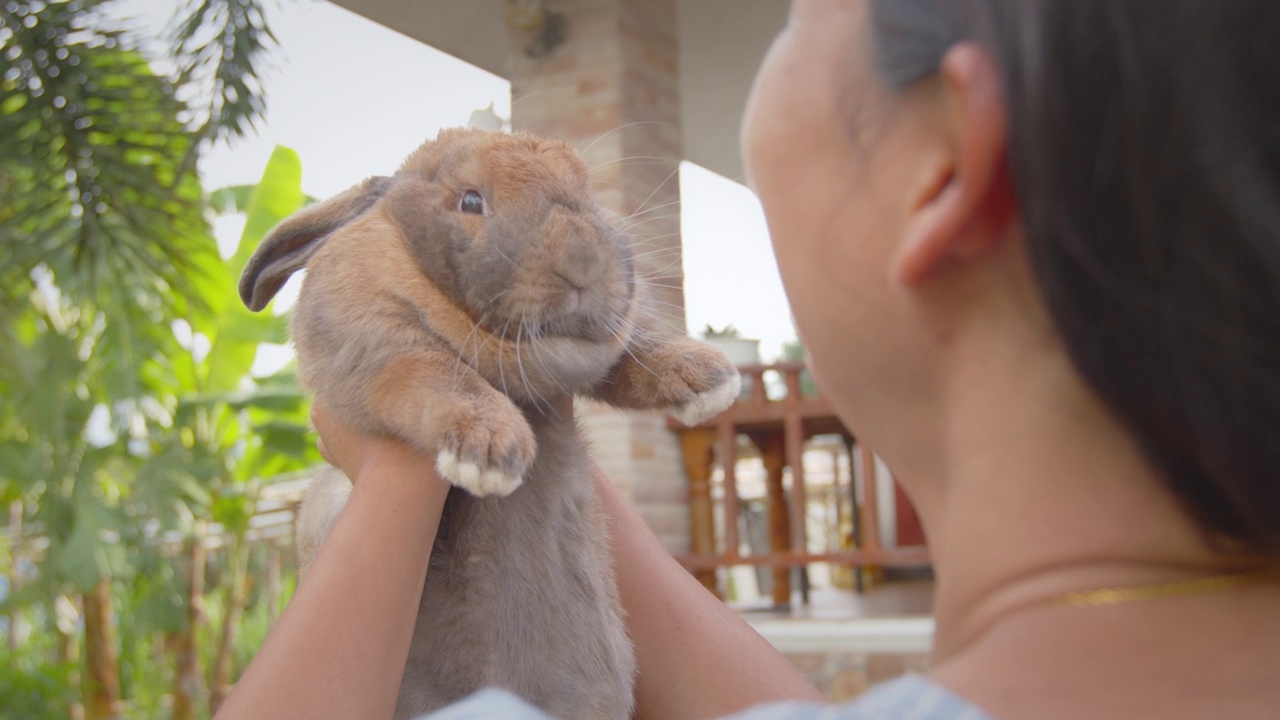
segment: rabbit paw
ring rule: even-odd
[[[524,475],[534,458],[536,446],[532,431],[522,416],[513,409],[511,417],[471,417],[468,422],[457,422],[446,432],[441,442],[436,464],[438,472],[452,484],[478,497],[509,495],[522,484]]]
[[[727,408],[738,398],[741,388],[741,376],[735,371],[727,379],[707,390],[697,392],[691,400],[671,410],[671,414],[679,421],[687,426],[695,426],[707,420]]]

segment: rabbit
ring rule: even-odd
[[[451,128],[414,150],[391,177],[372,177],[324,202],[297,211],[270,232],[247,264],[238,290],[249,309],[261,311],[293,272],[307,270],[290,322],[300,379],[329,408],[357,427],[399,437],[434,456],[437,471],[450,482],[397,705],[396,718],[408,718],[446,705],[487,686],[500,686],[559,718],[628,718],[632,714],[635,661],[617,597],[605,521],[591,480],[587,451],[573,416],[551,409],[556,400],[575,394],[627,409],[664,410],[693,425],[725,409],[739,396],[739,373],[718,349],[664,329],[635,267],[631,239],[592,194],[584,160],[565,143],[528,135]],[[310,565],[350,491],[350,482],[337,470],[322,473],[305,496],[296,526],[301,568]]]

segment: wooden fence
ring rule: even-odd
[[[744,382],[744,395],[734,406],[703,424],[689,429],[672,422],[670,427],[679,434],[689,486],[691,554],[680,559],[708,588],[719,593],[716,570],[742,564],[773,569],[772,598],[777,605],[791,601],[791,568],[805,568],[817,562],[853,568],[928,566],[929,559],[926,547],[889,548],[881,545],[876,482],[875,458],[842,424],[829,402],[810,386],[803,362],[740,367]],[[850,479],[841,498],[854,522],[851,542],[847,546],[812,550],[806,512],[809,489],[803,460],[806,444],[818,435],[839,437],[849,460]],[[738,476],[739,439],[748,438],[764,465],[770,543],[766,552],[743,552],[738,519],[741,513]],[[862,464],[860,493],[852,480],[854,461]],[[807,600],[806,574],[801,573],[803,597]],[[783,480],[789,469],[791,481],[788,491]],[[721,512],[717,523],[717,504]]]

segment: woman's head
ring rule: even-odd
[[[799,0],[758,81],[744,134],[748,163],[774,233],[780,265],[819,378],[856,429],[892,451],[898,421],[924,422],[955,326],[938,320],[931,301],[1001,297],[983,313],[1025,307],[1024,327],[1043,323],[1085,382],[1127,429],[1175,495],[1209,534],[1228,545],[1280,552],[1280,171],[1280,7],[1267,0],[1236,3],[1092,0]]]

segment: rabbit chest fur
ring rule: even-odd
[[[458,488],[451,491],[431,564],[400,697],[402,717],[488,685],[506,688],[559,718],[627,718],[631,715],[634,662],[630,643],[618,608],[605,526],[585,460],[585,450],[571,419],[539,419],[534,425],[538,454],[521,489],[502,499],[477,498]]]
[[[419,147],[393,177],[372,179],[287,219],[264,240],[242,276],[241,295],[252,309],[262,309],[293,271],[308,269],[291,324],[301,379],[328,407],[359,427],[400,437],[436,458],[436,471],[454,485],[445,504],[397,706],[397,718],[407,718],[448,704],[486,686],[501,686],[560,718],[627,718],[632,712],[635,663],[616,592],[605,523],[594,489],[587,452],[573,418],[551,408],[568,394],[589,397],[622,408],[664,410],[695,423],[723,409],[738,395],[739,375],[717,349],[662,329],[633,266],[633,247],[617,221],[595,203],[581,158],[563,143],[527,136],[454,129]],[[349,493],[351,483],[337,471],[322,472],[304,499],[296,525],[301,568],[310,565]]]

